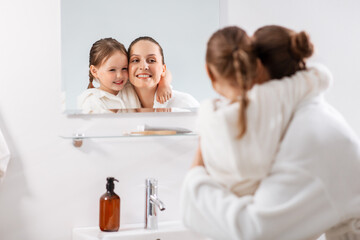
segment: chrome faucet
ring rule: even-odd
[[[145,229],[151,229],[153,230],[158,228],[158,222],[157,218],[156,207],[158,207],[160,211],[161,211],[165,210],[165,206],[162,201],[158,198],[157,193],[158,182],[156,179],[152,178],[148,178],[145,182],[146,186],[146,195],[145,216]]]

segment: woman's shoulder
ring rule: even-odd
[[[292,102],[296,103],[305,99],[315,97],[324,93],[329,89],[332,83],[332,76],[330,72],[327,67],[319,63],[313,63],[308,65],[307,69],[298,71],[293,75],[284,77],[280,79],[273,79],[268,81],[261,84],[255,84],[251,90],[248,93],[249,98],[254,102],[259,102],[266,104],[270,102],[275,100],[277,101],[282,100],[282,102],[287,101],[290,103]]]
[[[186,108],[187,107],[191,108],[195,108],[199,107],[199,102],[191,95],[187,93],[174,90],[172,92],[172,97],[169,101],[169,107],[182,107]]]
[[[329,82],[329,85],[331,85],[333,81],[333,77],[331,72],[328,68],[328,67],[323,64],[315,62],[313,62],[308,64],[307,72],[309,72],[309,74],[312,74],[314,78],[318,78],[325,81]]]

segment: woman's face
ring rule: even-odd
[[[122,90],[128,79],[128,60],[126,55],[119,51],[117,51],[112,55],[104,62],[99,66],[90,65],[90,70],[93,76],[99,81],[100,85],[99,89],[106,91],[115,95],[117,95],[120,90]]]
[[[130,51],[129,72],[129,78],[131,83],[137,88],[155,88],[165,73],[166,67],[162,62],[162,58],[159,47],[155,43],[145,40],[140,40],[139,42],[135,43],[132,47]]]

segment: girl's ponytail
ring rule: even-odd
[[[207,44],[206,61],[207,64],[212,66],[215,71],[229,82],[231,85],[240,90],[240,98],[233,101],[239,101],[240,107],[238,122],[239,130],[238,138],[243,137],[246,132],[247,126],[247,120],[246,111],[249,104],[249,100],[247,96],[247,91],[253,86],[256,64],[256,58],[252,50],[251,41],[249,37],[243,29],[235,26],[230,26],[219,30],[212,35]],[[212,72],[209,69],[209,75],[213,76]]]
[[[91,88],[95,88],[93,84],[94,77],[93,76],[90,71],[89,69],[89,83],[87,88],[90,89]]]
[[[250,89],[251,83],[252,74],[251,74],[253,67],[250,59],[248,53],[241,49],[238,49],[238,47],[235,47],[232,54],[233,56],[233,65],[235,72],[235,77],[237,84],[241,89],[241,94],[239,102],[240,106],[239,107],[239,116],[238,121],[239,133],[238,138],[240,138],[246,133],[247,127],[247,116],[246,112],[248,104],[249,104],[249,100],[247,96],[247,91]]]

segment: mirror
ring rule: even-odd
[[[174,0],[106,0],[102,1],[96,0],[61,0],[61,74],[65,113],[70,114],[82,113],[78,106],[78,97],[86,90],[89,83],[89,54],[92,44],[100,39],[110,37],[117,40],[124,45],[126,49],[133,40],[141,36],[149,36],[155,39],[163,49],[167,67],[170,71],[172,76],[171,85],[173,90],[189,94],[199,102],[206,98],[214,97],[215,95],[205,71],[205,54],[207,41],[213,32],[219,28],[219,0],[184,0],[180,1]],[[156,111],[150,109],[121,109],[113,112],[127,112]],[[181,106],[175,106],[175,108],[159,110],[162,111],[189,111]]]

